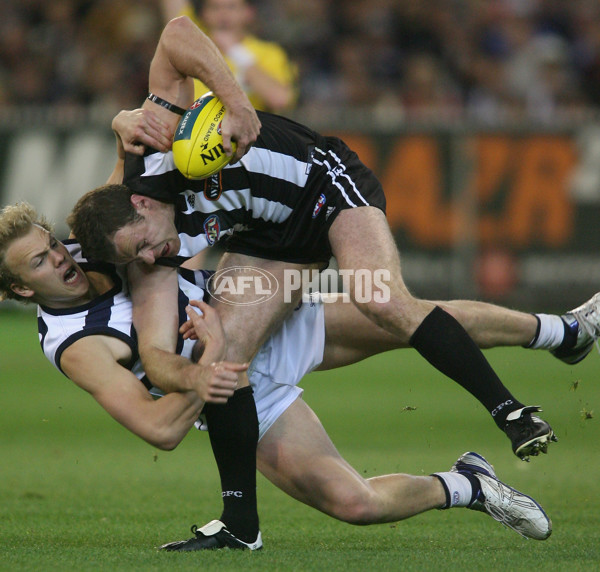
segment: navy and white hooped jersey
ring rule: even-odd
[[[319,295],[311,295],[262,346],[249,367],[248,374],[254,393],[259,421],[259,429],[261,437],[302,391],[296,387],[304,375],[317,367],[322,362],[325,342],[324,308]],[[78,340],[88,335],[103,335],[114,336],[128,344],[132,351],[132,358],[129,367],[154,397],[162,397],[163,392],[152,385],[143,371],[137,350],[136,336],[132,323],[132,305],[123,275],[112,265],[96,265],[82,258],[79,244],[74,241],[66,241],[65,245],[75,260],[84,271],[95,270],[110,274],[116,284],[111,290],[87,304],[74,308],[58,310],[38,306],[38,323],[41,346],[47,358],[63,373],[60,367],[60,358],[65,349]],[[187,318],[184,309],[190,299],[205,299],[205,283],[212,273],[207,271],[193,271],[179,269],[179,320],[180,326]],[[193,340],[182,341],[180,336],[177,350],[180,355],[190,358],[194,344]],[[194,425],[199,429],[208,429],[202,415]]]
[[[182,243],[179,255],[186,257],[192,256],[205,247],[214,245],[220,238],[238,231],[272,226],[284,223],[302,200],[312,168],[315,147],[326,148],[327,139],[309,128],[280,116],[259,112],[262,128],[257,140],[248,152],[239,162],[227,166],[218,173],[205,180],[188,180],[175,168],[172,152],[160,153],[151,150],[143,157],[128,154],[125,161],[124,184],[137,193],[176,205],[176,224]]]
[[[77,307],[61,309],[53,309],[38,305],[38,328],[40,344],[45,355],[56,368],[63,373],[59,363],[64,350],[81,338],[92,335],[104,335],[114,337],[123,341],[131,348],[132,358],[127,367],[151,390],[151,385],[146,378],[140,362],[137,346],[137,338],[132,321],[132,304],[123,270],[107,264],[97,264],[89,261],[82,256],[80,246],[74,239],[63,242],[73,258],[85,272],[95,270],[108,274],[115,284],[110,290],[90,302]],[[187,318],[185,308],[190,299],[204,299],[205,293],[204,284],[211,272],[179,269],[179,294],[178,301],[180,326]],[[177,347],[177,353],[190,358],[194,342],[190,340],[183,341],[180,336]]]

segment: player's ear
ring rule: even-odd
[[[136,194],[132,194],[130,198],[131,203],[135,210],[139,213],[150,208],[150,199],[142,195]]]
[[[15,283],[10,284],[10,289],[15,293],[22,297],[29,298],[34,296],[35,292],[29,288],[23,285]]]

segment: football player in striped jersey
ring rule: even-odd
[[[340,456],[314,413],[300,397],[302,391],[296,386],[304,374],[316,368],[337,367],[399,345],[384,329],[360,328],[350,335],[347,349],[342,341],[353,318],[367,320],[352,304],[322,304],[318,296],[301,305],[259,350],[250,367],[250,380],[255,392],[260,428],[256,463],[266,477],[291,496],[336,518],[358,525],[397,521],[434,508],[466,507],[483,511],[529,538],[546,539],[551,533],[551,521],[534,500],[499,481],[487,461],[475,453],[464,454],[449,471],[427,476],[397,474],[365,479]],[[40,339],[45,355],[60,371],[93,396],[103,408],[128,429],[157,447],[172,450],[197,420],[204,403],[195,391],[167,393],[156,402],[151,395],[157,394],[138,363],[127,282],[117,268],[92,263],[83,257],[75,241],[57,242],[47,224],[26,204],[5,208],[0,214],[0,297],[37,302]],[[199,550],[225,547],[256,550],[262,547],[255,496],[248,499],[236,486],[241,479],[227,449],[218,464],[224,489],[224,510],[221,518],[201,528],[193,527],[194,538],[164,545],[164,550]],[[248,366],[214,361],[222,356],[224,338],[217,313],[202,302],[190,302],[204,311],[202,319],[189,304],[191,295],[202,298],[206,274],[179,270],[179,297],[181,302],[176,322],[183,325],[187,315],[196,337],[203,341],[200,362],[212,372],[213,401],[219,402],[233,394],[226,406],[217,403],[211,408],[221,409],[252,395],[243,389],[235,392],[237,373]],[[219,412],[208,420],[213,446],[223,446],[222,440],[243,441],[247,428],[245,417],[231,427],[220,422]],[[182,361],[191,356],[190,336],[183,335],[177,345]],[[336,307],[330,325],[326,328],[326,309]],[[350,314],[338,324],[342,311]],[[244,498],[246,506],[231,502]],[[254,443],[251,437],[240,448]]]
[[[175,170],[171,154],[148,150],[142,155],[126,154],[124,167],[115,169],[111,183],[84,196],[75,207],[68,221],[87,255],[109,261],[129,262],[129,274],[140,353],[147,373],[166,391],[191,389],[173,367],[163,367],[171,357],[175,333],[160,327],[175,311],[176,272],[155,262],[160,259],[175,265],[226,236],[226,252],[219,265],[220,269],[253,267],[269,273],[284,285],[286,272],[325,267],[333,254],[343,272],[361,271],[372,276],[383,269],[388,273],[388,298],[356,296],[355,282],[350,282],[350,298],[374,327],[381,328],[401,344],[409,344],[434,366],[476,396],[490,412],[499,428],[504,430],[517,424],[520,430],[510,437],[516,452],[552,438],[551,426],[531,413],[535,411],[510,396],[487,360],[457,318],[461,317],[453,307],[415,298],[403,283],[397,248],[384,215],[385,200],[379,180],[340,139],[322,136],[307,127],[272,114],[254,113],[211,41],[186,18],[176,18],[166,25],[150,68],[150,95],[143,108],[154,111],[173,130],[180,113],[191,103],[192,77],[201,77],[233,114],[223,120],[224,147],[230,152],[231,137],[240,137],[234,162],[207,181],[189,181]],[[260,304],[254,304],[256,294],[251,287],[228,303],[216,303],[227,338],[227,360],[237,363],[249,362],[263,342],[296,307],[302,291],[286,292],[284,288]],[[561,319],[552,326],[558,331],[562,325]],[[123,145],[131,138],[120,138]],[[254,129],[262,123],[260,134]]]

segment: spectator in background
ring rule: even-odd
[[[255,9],[249,0],[162,0],[164,14],[167,21],[179,15],[186,15],[207,33],[223,54],[227,63],[255,108],[266,111],[280,113],[292,107],[296,100],[296,69],[284,50],[278,44],[260,39],[252,34],[251,30],[255,17]],[[199,97],[209,89],[201,82],[195,81],[195,97]]]
[[[599,108],[600,100],[600,3],[589,0],[572,1],[454,0],[216,0],[56,0],[0,1],[0,98],[5,105],[43,105],[81,106],[112,118],[120,109],[137,107],[145,96],[145,74],[165,18],[185,13],[195,16],[225,53],[234,43],[262,50],[255,65],[241,64],[236,76],[250,90],[252,103],[258,108],[282,112],[297,104],[305,117],[313,113],[317,124],[324,117],[353,108],[382,110],[388,124],[391,110],[409,122],[433,95],[435,106],[430,112],[418,112],[416,118],[431,117],[471,119],[491,124],[507,119],[547,121]],[[263,48],[280,64],[286,79],[274,88],[261,62]],[[267,100],[261,90],[266,90],[275,101]],[[229,58],[232,69],[239,66]]]
[[[435,57],[426,53],[412,55],[408,58],[405,65],[405,75],[403,84],[401,101],[407,118],[419,120],[444,119],[454,119],[460,115],[461,107],[461,100],[458,88],[451,79],[444,73]]]
[[[114,115],[120,109],[139,105],[147,93],[147,70],[163,23],[156,0],[131,0],[124,2],[117,0],[22,0],[18,2],[0,2],[0,80],[7,102],[17,105],[28,104],[84,105],[107,110],[107,114]]]
[[[285,30],[295,30],[294,38],[296,46],[301,42],[302,52],[297,55],[301,65],[302,94],[301,103],[303,108],[316,109],[324,106],[331,110],[347,108],[363,109],[376,108],[381,104],[399,107],[398,90],[402,58],[396,42],[393,16],[394,0],[329,0],[325,2],[291,0],[285,4],[289,14],[284,22]],[[318,22],[316,26],[311,26],[311,21]]]
[[[81,74],[79,87],[86,102],[97,107],[121,110],[132,100],[137,107],[147,96],[147,71],[154,53],[154,47],[162,29],[162,20],[155,0],[94,0],[85,12],[80,32],[83,55],[85,62]]]
[[[298,103],[304,108],[305,104],[327,101],[331,83],[333,48],[337,45],[333,14],[332,0],[262,0],[256,3],[258,21],[266,36],[287,47],[288,52],[298,68]]]
[[[582,78],[582,89],[588,102],[596,106],[600,106],[600,5],[591,2],[585,9],[580,12],[574,20],[574,36],[573,59],[577,74]]]

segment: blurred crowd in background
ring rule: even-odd
[[[488,122],[528,119],[545,122],[580,115],[600,105],[600,2],[593,0],[253,0],[256,13],[254,34],[282,45],[298,68],[298,106],[305,110],[350,107],[381,108],[401,119],[474,119]],[[3,0],[0,4],[0,101],[3,105],[38,104],[84,105],[112,111],[140,106],[147,92],[148,66],[165,21],[159,0]]]

